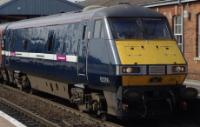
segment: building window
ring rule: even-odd
[[[200,13],[198,16],[198,36],[197,34],[198,38],[198,57],[200,57]]]
[[[174,35],[177,41],[178,45],[182,52],[183,52],[183,20],[182,16],[174,16],[173,21],[174,19]]]

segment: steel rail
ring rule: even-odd
[[[47,104],[54,108],[54,110],[56,110],[58,109],[63,111],[64,112],[73,114],[79,117],[81,118],[79,119],[85,119],[85,121],[92,122],[90,123],[101,125],[103,127],[121,127],[123,126],[112,122],[100,120],[101,119],[97,119],[86,113],[84,113],[70,107],[68,107],[64,105],[46,99],[35,95],[26,93],[17,89],[13,88],[9,86],[4,85],[0,85],[0,88],[7,89],[4,91],[9,91],[18,95],[29,98],[29,99],[33,100],[33,99],[38,101],[39,104],[41,102]],[[54,124],[56,123],[51,122],[44,118],[41,118],[40,121],[46,124],[46,123],[49,124],[49,127],[59,127],[59,124]],[[72,123],[71,123],[66,120],[62,120],[62,122],[65,126],[69,127],[73,127]],[[16,104],[12,104],[17,106],[15,107],[19,107],[17,108],[21,110],[24,110],[22,109],[26,107],[21,107],[17,105]],[[4,98],[0,97],[3,99],[0,99],[1,101],[3,100],[8,102],[7,98]],[[24,109],[27,112],[31,115],[34,114],[26,109]],[[39,117],[38,115],[34,115],[35,118]],[[9,102],[12,103],[14,102]]]

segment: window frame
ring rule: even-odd
[[[199,57],[200,59],[200,13],[198,14],[197,15],[197,57]]]
[[[83,25],[82,40],[85,40],[87,37],[87,29],[88,29],[86,24]]]
[[[181,15],[177,15],[173,16],[173,20],[172,18],[173,22],[173,31],[175,39],[177,42],[177,44],[182,52],[184,52],[184,39],[183,35],[184,31],[183,24],[183,16]],[[178,29],[177,28],[178,25],[180,28],[180,33],[177,33]],[[180,17],[180,23],[175,22],[179,20],[176,18]],[[180,42],[178,39],[179,36]]]
[[[47,46],[47,52],[53,52],[54,44],[54,35],[55,35],[54,31],[52,31],[50,30],[48,34],[49,34],[48,37],[47,44],[46,42]]]
[[[100,35],[101,40],[102,39],[106,39],[107,37],[107,33],[106,26],[104,20],[102,20],[101,28]]]

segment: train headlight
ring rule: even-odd
[[[128,74],[132,75],[130,74],[137,75],[142,75],[146,74],[146,66],[120,66],[117,73],[121,75],[121,74],[125,74],[125,75],[127,74],[130,75]]]
[[[140,73],[140,67],[123,67],[122,70],[123,73]]]
[[[176,74],[187,73],[187,66],[185,65],[171,65],[169,66],[168,67],[168,74]]]
[[[185,73],[186,71],[186,67],[184,66],[173,66],[172,68],[172,72],[175,73]]]

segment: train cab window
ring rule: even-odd
[[[102,24],[102,20],[97,20],[95,21],[94,30],[94,38],[100,38],[101,36],[101,30]]]
[[[99,38],[103,39],[107,38],[106,33],[106,28],[104,23],[103,20],[97,20],[95,21],[94,30],[94,38],[99,39]]]
[[[110,18],[109,20],[111,28],[112,33],[115,39],[146,39],[150,40],[159,39],[172,39],[171,34],[169,31],[168,25],[167,24],[167,20],[162,18],[123,18]]]
[[[101,36],[102,39],[106,39],[107,37],[105,24],[103,23],[102,23]]]

